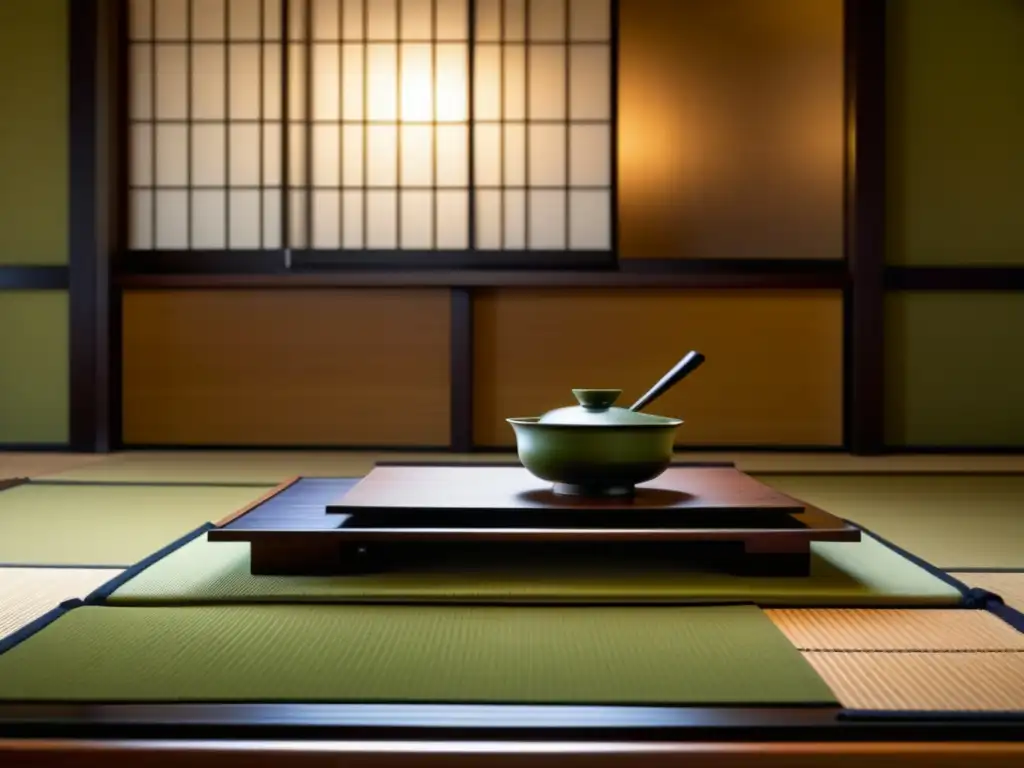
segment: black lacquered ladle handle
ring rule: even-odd
[[[705,357],[697,351],[691,351],[645,394],[629,408],[633,411],[638,411],[658,398],[699,367],[704,363]]]

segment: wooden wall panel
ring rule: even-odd
[[[131,291],[124,297],[124,439],[127,444],[229,445],[345,445],[446,446],[449,441],[449,371],[450,305],[448,291],[392,290],[322,290],[210,291]]]
[[[843,394],[842,297],[838,292],[733,292],[631,291],[621,290],[503,290],[480,293],[475,302],[475,439],[480,446],[507,446],[515,442],[505,417],[534,415],[573,402],[572,387],[608,387],[624,389],[622,403],[628,406],[692,347],[706,353],[708,360],[703,368],[649,408],[650,412],[684,418],[678,441],[686,445],[840,446],[842,439]]]

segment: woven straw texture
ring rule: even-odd
[[[978,610],[910,609],[855,610],[807,609],[780,610],[774,609],[765,612],[799,649],[810,651],[858,651],[871,652],[886,651],[961,652],[1024,651],[1024,635],[992,614]]]
[[[0,696],[9,700],[194,701],[490,702],[527,703],[829,704],[835,701],[827,686],[765,615],[753,606],[669,608],[527,608],[426,606],[272,606],[151,608],[79,607],[0,657]]]
[[[1004,712],[1024,710],[1024,653],[896,653],[874,652],[860,653],[808,652],[804,656],[822,676],[845,707],[851,709],[923,711],[977,711]]]
[[[48,612],[65,600],[84,597],[102,584],[117,575],[120,571],[104,569],[0,568],[0,637],[5,637]]]

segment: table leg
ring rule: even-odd
[[[291,540],[263,541],[252,541],[250,547],[250,572],[254,575],[327,575],[364,573],[376,569],[371,555],[364,546],[319,539],[300,538]]]
[[[791,540],[780,538],[775,540],[747,540],[743,546],[743,554],[738,560],[738,568],[743,575],[760,576],[786,576],[805,577],[810,575],[811,565],[810,542],[805,540]]]

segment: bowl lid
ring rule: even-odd
[[[647,414],[620,407],[612,406],[622,392],[618,389],[573,389],[572,391],[579,404],[549,411],[540,417],[539,422],[544,424],[561,425],[632,426],[672,425],[682,423],[677,419]]]

